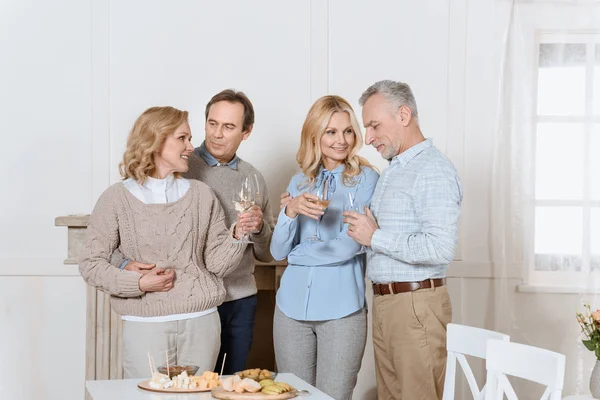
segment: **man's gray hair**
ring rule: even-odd
[[[416,102],[412,91],[409,85],[405,83],[388,80],[383,80],[375,83],[363,92],[359,100],[359,103],[362,107],[368,99],[373,95],[378,93],[384,96],[388,100],[395,110],[404,105],[408,107],[411,110],[412,116],[418,120],[418,112]]]

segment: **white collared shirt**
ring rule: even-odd
[[[127,179],[123,183],[126,188],[137,198],[145,204],[165,204],[174,202],[180,199],[186,193],[190,185],[189,180],[182,178],[175,179],[173,173],[162,179],[147,177],[143,185],[132,178]]]

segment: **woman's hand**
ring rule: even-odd
[[[310,194],[308,193],[304,193],[294,198],[293,198],[287,202],[287,206],[285,212],[286,215],[291,218],[295,218],[299,214],[304,215],[310,218],[317,220],[324,214],[324,208],[316,203],[319,199],[316,195]],[[283,201],[283,194],[282,196],[282,203]]]
[[[141,291],[146,292],[166,292],[170,290],[173,286],[175,277],[175,272],[173,268],[168,269],[158,268],[154,268],[146,274],[141,277],[139,281],[139,287]]]

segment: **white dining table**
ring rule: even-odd
[[[123,379],[121,380],[106,380],[86,381],[86,389],[93,400],[206,400],[213,399],[210,392],[190,393],[177,393],[171,394],[147,391],[137,387],[137,384],[144,379]],[[297,389],[309,390],[309,395],[298,396],[297,399],[318,400],[332,400],[334,399],[294,375],[290,373],[280,373],[276,375],[276,380],[288,383]]]

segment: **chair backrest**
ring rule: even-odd
[[[487,345],[487,341],[491,339],[506,341],[510,340],[509,336],[498,332],[462,325],[451,323],[447,325],[447,349],[448,353],[444,389],[443,396],[443,400],[453,400],[455,395],[456,367],[456,363],[459,363],[463,371],[472,394],[474,400],[483,400],[485,393],[485,386],[480,390],[476,381],[473,373],[464,355],[472,356],[484,359],[486,358]]]
[[[516,343],[493,340],[488,341],[486,365],[487,369],[487,388],[485,400],[503,400],[505,395],[510,400],[517,400],[517,397],[506,375],[518,377],[544,385],[546,389],[540,400],[561,400],[565,369],[565,355],[548,350]]]

